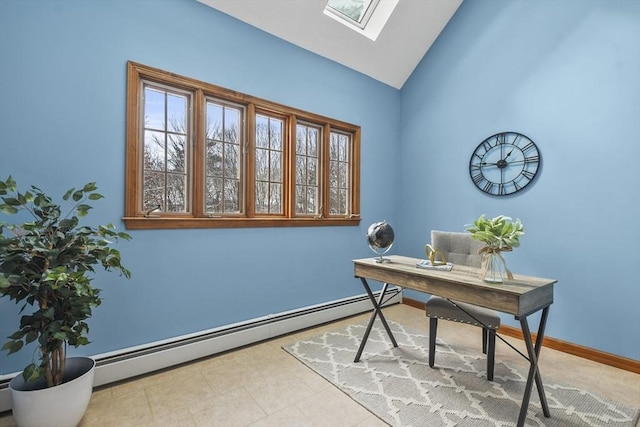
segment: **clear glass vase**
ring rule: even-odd
[[[490,252],[483,255],[482,267],[480,277],[483,281],[491,283],[502,283],[507,277],[507,270],[505,262],[499,252]]]

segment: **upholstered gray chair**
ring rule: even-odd
[[[494,371],[495,347],[496,330],[500,328],[500,317],[496,311],[470,304],[458,302],[453,303],[443,297],[431,296],[426,304],[426,315],[429,319],[430,326],[429,341],[429,366],[433,368],[435,361],[435,350],[438,319],[460,322],[482,327],[482,352],[487,355],[487,377],[489,381],[493,381]],[[472,239],[470,233],[446,232],[433,230],[431,234],[431,246],[445,255],[446,260],[454,265],[458,264],[476,267],[481,267],[481,255],[478,255],[478,249],[483,246],[482,242]]]

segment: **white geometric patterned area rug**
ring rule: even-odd
[[[527,376],[526,367],[512,367],[496,359],[493,383],[486,380],[486,358],[462,347],[449,345],[438,338],[436,369],[428,367],[428,335],[393,322],[388,322],[400,347],[393,348],[380,322],[376,320],[359,363],[353,361],[367,325],[352,325],[283,347],[289,353],[323,377],[391,426],[415,427],[461,426],[504,427],[516,425]],[[632,408],[574,387],[553,382],[541,372],[552,418],[544,418],[535,386],[531,398],[526,422],[526,426],[553,426],[562,427],[585,426],[636,426],[640,415],[640,408]]]

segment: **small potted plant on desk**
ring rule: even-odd
[[[15,181],[10,177],[0,183],[0,296],[8,297],[18,303],[24,302],[18,329],[1,348],[11,354],[17,352],[26,344],[36,342],[38,349],[38,360],[29,364],[22,373],[11,380],[10,385],[14,418],[19,426],[76,426],[81,420],[91,396],[95,363],[92,359],[80,357],[66,358],[67,345],[77,347],[89,343],[87,336],[89,328],[85,321],[91,316],[92,308],[101,304],[100,291],[92,286],[94,266],[101,265],[106,271],[115,270],[129,279],[131,272],[122,265],[119,251],[112,247],[112,241],[131,238],[128,234],[116,231],[112,224],[92,227],[80,224],[80,218],[86,216],[92,207],[86,202],[102,199],[94,183],[89,183],[80,189],[69,189],[62,198],[70,207],[66,212],[38,187],[32,186],[24,193],[19,192]],[[18,224],[6,224],[1,216],[19,214],[25,221]]]
[[[520,246],[519,239],[524,233],[524,227],[518,218],[514,221],[509,217],[501,215],[491,219],[487,219],[483,213],[472,225],[468,225],[466,230],[471,233],[472,238],[485,243],[487,245],[478,251],[482,256],[482,262],[480,275],[481,279],[487,282],[498,283],[502,283],[506,277],[508,280],[513,278],[512,274],[506,266],[505,261],[500,252],[510,251],[514,248]]]

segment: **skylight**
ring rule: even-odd
[[[361,29],[365,28],[369,19],[376,7],[378,0],[328,0],[326,10],[335,14],[342,19],[346,20]]]
[[[374,41],[376,40],[397,4],[399,0],[328,0],[323,13],[328,16],[362,35]]]

